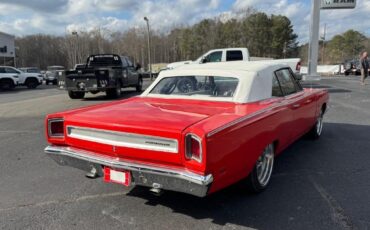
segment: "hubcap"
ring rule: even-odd
[[[320,136],[322,132],[323,126],[323,116],[322,111],[321,111],[319,116],[317,120],[316,127],[316,131],[318,136]]]
[[[270,179],[272,172],[274,160],[274,154],[273,145],[271,144],[267,146],[262,154],[259,158],[257,162],[257,177],[258,181],[262,187],[266,186],[268,183]]]

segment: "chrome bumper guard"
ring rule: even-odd
[[[48,155],[60,165],[65,166],[69,166],[90,172],[92,168],[97,169],[98,176],[103,176],[103,167],[107,166],[114,169],[130,170],[132,176],[131,180],[131,184],[141,186],[152,187],[191,194],[196,196],[203,197],[207,195],[209,187],[213,181],[213,176],[210,174],[205,176],[193,173],[184,169],[175,169],[168,167],[161,167],[123,160],[115,157],[111,157],[80,149],[71,147],[57,146],[49,146],[45,148],[45,153]]]

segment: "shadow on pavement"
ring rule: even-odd
[[[16,94],[25,92],[40,91],[52,89],[57,89],[57,87],[52,85],[41,85],[34,89],[29,89],[25,86],[18,86],[13,89],[7,90],[1,90],[0,88],[0,94]]]
[[[348,217],[349,225],[353,224],[351,218],[346,214],[356,212],[356,216],[366,215],[370,211],[366,205],[361,208],[357,205],[370,203],[370,196],[366,193],[370,188],[370,184],[364,182],[369,174],[368,164],[370,160],[370,154],[367,154],[370,141],[370,127],[357,125],[329,123],[325,123],[323,135],[319,140],[314,141],[303,137],[288,148],[277,158],[271,183],[266,191],[257,195],[246,193],[241,183],[237,184],[204,198],[199,198],[185,194],[167,191],[158,197],[151,194],[148,188],[138,187],[131,190],[128,195],[144,199],[146,205],[153,206],[161,205],[172,209],[174,213],[178,213],[189,216],[195,219],[209,219],[214,223],[221,226],[229,224],[260,229],[339,229],[333,217],[336,213],[332,206],[315,187],[312,181],[322,186],[343,209],[341,215]],[[366,186],[360,189],[353,185]],[[341,189],[346,187],[346,193]]]

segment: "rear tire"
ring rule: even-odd
[[[323,125],[323,116],[325,111],[323,107],[320,111],[319,117],[318,115],[315,125],[312,128],[309,133],[310,137],[315,140],[315,139],[319,139],[322,133]]]
[[[248,192],[249,191],[253,193],[259,193],[266,189],[270,181],[273,169],[274,163],[274,144],[271,144],[267,145],[258,159],[252,171],[249,175],[246,180]]]
[[[39,84],[37,80],[38,79],[32,78],[26,80],[26,84],[24,84],[28,87],[27,88],[31,89],[35,89],[38,85]]]
[[[117,88],[109,89],[107,89],[106,94],[108,98],[110,98],[115,99],[120,97],[122,92],[121,89],[121,84],[119,84],[115,87]]]
[[[85,95],[85,92],[79,92],[71,91],[72,90],[68,91],[68,94],[71,99],[83,99]]]
[[[15,87],[14,82],[10,79],[3,79],[1,80],[0,81],[0,89],[3,90],[9,90],[14,88]]]

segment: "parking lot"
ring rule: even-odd
[[[85,178],[84,172],[72,168],[59,166],[42,152],[46,144],[44,133],[44,118],[45,114],[109,101],[101,94],[88,96],[82,100],[70,100],[66,92],[58,90],[53,86],[41,86],[34,90],[19,88],[12,91],[0,92],[0,229],[179,229],[370,229],[370,167],[370,85],[361,86],[357,77],[326,77],[319,82],[306,82],[305,87],[328,88],[330,95],[330,105],[326,115],[323,135],[317,142],[303,138],[287,149],[277,160],[270,187],[262,194],[252,195],[241,190],[241,186],[236,185],[205,198],[200,198],[173,192],[166,192],[160,196],[154,196],[145,188],[136,188],[129,190],[119,185],[104,183],[101,178],[93,180]],[[127,89],[122,95],[122,99],[137,95],[134,90]],[[146,79],[144,87],[151,83]]]

